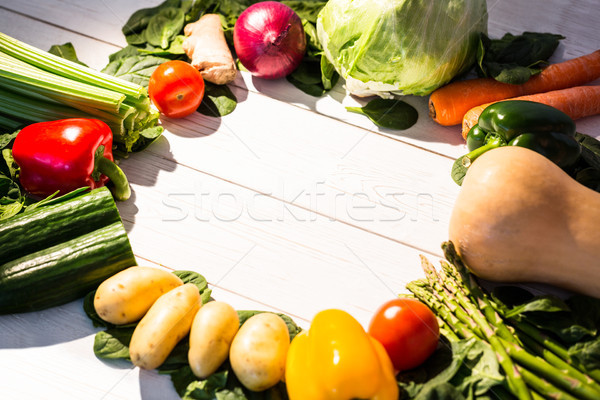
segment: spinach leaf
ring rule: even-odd
[[[294,10],[298,15],[301,19],[305,19],[315,25],[319,13],[326,4],[327,0],[285,0],[280,2],[285,4]]]
[[[467,173],[468,169],[465,165],[463,161],[464,156],[460,156],[462,157],[457,158],[453,164],[451,171],[451,176],[454,182],[461,186],[464,179]]]
[[[559,43],[564,37],[560,35],[548,33],[525,32],[521,35],[506,34],[500,39],[491,39],[484,34],[480,34],[480,41],[477,54],[478,68],[477,72],[480,76],[491,77],[501,82],[513,84],[521,84],[527,81],[532,76],[540,72],[556,49]]]
[[[163,49],[169,48],[171,41],[177,37],[184,27],[185,17],[183,12],[181,9],[173,7],[167,7],[160,10],[160,12],[150,18],[145,33],[146,42],[154,46],[158,46]]]
[[[245,388],[235,376],[228,361],[224,362],[215,373],[205,379],[198,379],[193,373],[188,363],[189,339],[186,337],[178,343],[162,365],[158,369],[159,373],[169,375],[178,394],[185,400],[227,399],[262,400],[283,400],[288,399],[285,384],[281,382],[272,388],[262,392],[252,392]],[[93,349],[96,356],[102,359],[121,359],[130,360],[129,345],[137,323],[119,326],[115,326],[100,319],[94,309],[93,302],[95,292],[91,292],[84,299],[83,307],[86,314],[96,326],[102,326],[108,328],[97,333],[95,337]],[[202,275],[192,271],[173,271],[185,283],[193,283],[198,287],[202,295],[210,294],[207,281]],[[277,314],[286,322],[291,339],[301,330],[290,317],[284,314]],[[240,325],[252,316],[266,311],[240,310],[238,314],[240,321]]]
[[[600,326],[600,300],[595,299],[585,296],[576,295],[564,300],[553,295],[542,295],[529,297],[521,296],[524,301],[520,302],[513,297],[508,304],[502,302],[508,297],[504,288],[505,293],[500,295],[494,291],[494,299],[501,309],[505,317],[517,321],[526,321],[544,331],[550,332],[568,346],[597,337]]]
[[[600,370],[600,336],[592,340],[577,343],[569,348],[568,353],[571,358],[577,362],[585,366],[586,369],[590,371],[595,370]]]
[[[285,322],[289,332],[290,336],[291,341],[296,335],[303,330],[293,321],[293,319],[286,315],[281,313],[276,313],[276,315],[280,316]],[[240,320],[240,327],[247,320],[251,317],[257,314],[263,313],[266,311],[246,310],[238,310],[237,312]]]
[[[234,111],[237,105],[237,99],[228,86],[224,85],[218,85],[205,81],[205,92],[204,97],[197,111],[205,115],[215,117],[222,117],[229,114]]]
[[[323,48],[318,39],[315,24],[316,20],[316,16],[305,13],[305,17],[302,21],[307,41],[307,48],[306,53],[302,61],[296,69],[285,78],[291,83],[299,89],[308,94],[318,98],[333,88],[339,79],[339,75],[332,64],[328,61],[323,52]],[[301,7],[300,5],[290,4],[291,8],[297,7]],[[291,3],[304,3],[302,2],[288,2]],[[324,4],[319,2],[314,2],[317,4]],[[317,9],[320,10],[322,6]]]
[[[504,313],[507,318],[512,318],[523,313],[540,311],[549,313],[562,312],[569,312],[570,310],[567,304],[559,298],[555,296],[538,296],[525,303],[515,306]]]
[[[275,386],[262,392],[256,392],[250,391],[243,386],[236,377],[227,361],[218,370],[206,379],[197,379],[193,374],[189,366],[184,367],[175,372],[170,373],[172,381],[177,392],[183,400],[205,400],[209,399],[230,400],[283,400],[288,399],[285,384],[281,382]]]
[[[127,57],[123,57],[124,53],[120,54],[122,55],[116,57],[114,61],[110,62],[107,66],[102,69],[103,72],[140,85],[147,87],[151,74],[159,65],[168,60],[166,58],[151,56],[136,55]]]
[[[424,400],[443,400],[485,398],[496,398],[505,382],[495,352],[486,342],[476,339],[462,340],[449,343],[442,338],[441,344],[431,357],[422,365],[414,370],[402,372],[397,377],[405,398]]]
[[[93,303],[94,301],[95,291],[92,291],[85,296],[83,300],[83,309],[88,318],[92,321],[94,327],[108,327],[113,325],[108,323],[100,318],[95,309]]]
[[[329,81],[324,82],[321,70],[321,65],[320,58],[308,58],[306,56],[296,69],[290,74],[286,76],[286,80],[305,93],[318,98],[331,89],[331,82]]]
[[[100,331],[95,335],[93,349],[94,353],[98,358],[105,359],[129,359],[129,344],[135,328],[110,328],[104,331]]]
[[[173,273],[177,276],[185,283],[191,283],[195,285],[198,289],[201,295],[202,300],[203,304],[210,301],[210,297],[212,290],[208,288],[208,283],[204,276],[196,272],[192,271],[174,271]]]
[[[142,9],[135,11],[130,17],[123,27],[122,32],[125,36],[127,43],[132,45],[143,44],[147,41],[145,32],[152,18],[161,12],[164,8],[178,7],[182,6],[180,0],[167,0],[155,7]]]
[[[154,56],[172,59],[183,59],[187,57],[185,52],[183,48],[183,43],[185,39],[185,35],[176,35],[173,40],[169,42],[169,46],[166,48],[157,47],[153,46],[148,43],[145,48],[138,48],[136,52],[140,55],[152,55]]]
[[[139,47],[132,45],[127,45],[127,46],[123,48],[116,52],[109,55],[109,63],[120,60],[123,60],[127,58],[136,56],[140,55],[140,47]],[[107,68],[106,66],[105,69]]]
[[[73,44],[69,42],[61,45],[52,45],[48,52],[55,55],[68,60],[78,63],[78,64],[86,66],[86,64],[80,61],[77,56]]]
[[[403,101],[394,99],[390,99],[376,98],[363,107],[346,107],[347,110],[353,112],[365,115],[374,123],[378,126],[391,129],[402,130],[408,129],[416,123],[418,119],[418,113],[414,107]]]

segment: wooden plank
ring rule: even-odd
[[[234,113],[220,120],[196,114],[186,120],[164,120],[165,139],[151,146],[147,151],[258,192],[359,227],[434,253],[439,253],[439,244],[446,239],[446,228],[453,202],[459,188],[450,178],[452,159],[439,156],[361,129],[316,114],[306,117],[306,112],[250,91],[247,98],[240,103]],[[301,126],[288,121],[305,121]],[[253,121],[250,129],[247,121]],[[262,113],[266,117],[256,117]]]
[[[108,55],[118,50],[120,46],[103,42],[53,25],[49,25],[38,20],[32,19],[24,15],[4,10],[0,7],[0,31],[21,41],[39,48],[46,51],[53,45],[71,42],[76,50],[79,59],[87,65],[97,70],[101,70],[108,62]],[[51,7],[52,2],[39,2],[45,5],[40,8]],[[63,11],[55,5],[52,9],[56,12]],[[86,18],[79,16],[78,20],[89,22]],[[25,6],[26,2],[17,2]],[[38,2],[27,4],[34,5]],[[69,26],[68,21],[65,25]],[[97,23],[94,25],[102,25]]]
[[[123,163],[123,169],[130,178],[134,191],[134,201],[118,204],[121,214],[131,227],[129,236],[136,255],[173,269],[191,269],[203,274],[211,284],[279,310],[305,321],[310,321],[314,313],[324,308],[345,308],[365,324],[379,304],[401,292],[408,281],[422,277],[418,256],[421,251],[359,229],[299,207],[265,196],[258,199],[255,192],[207,175],[200,176],[193,170],[181,165],[174,170],[168,165],[173,163],[144,151],[137,163]],[[158,185],[147,186],[145,178],[160,174]],[[313,296],[319,301],[306,301],[306,296]]]

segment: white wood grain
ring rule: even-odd
[[[150,147],[148,151],[180,163],[184,159],[187,166],[231,181],[265,195],[289,202],[352,225],[437,253],[441,242],[446,238],[447,219],[459,187],[448,178],[453,160],[387,138],[313,113],[307,119],[305,111],[249,91],[247,99],[240,103],[234,113],[220,120],[197,114],[184,121],[165,120],[164,125],[167,129],[167,139]],[[290,121],[304,121],[301,125]],[[210,193],[214,198],[219,193]]]
[[[255,192],[207,175],[200,176],[191,169],[180,165],[173,172],[163,166],[170,163],[147,152],[139,154],[141,162],[123,164],[123,168],[133,183],[135,201],[120,204],[122,218],[133,224],[129,236],[137,255],[174,269],[190,269],[202,273],[211,284],[233,291],[307,321],[320,309],[334,307],[346,309],[366,325],[376,307],[385,300],[405,291],[404,287],[408,281],[422,277],[419,267],[418,250],[290,204],[286,204],[267,196],[257,196]],[[164,184],[150,187],[136,183],[137,177],[154,172],[158,169]],[[319,301],[306,302],[306,296],[314,296]],[[362,292],[371,294],[365,297],[355,295]],[[168,249],[164,244],[168,239]]]
[[[425,98],[408,97],[404,99],[418,108],[421,118],[416,126],[402,133],[379,129],[363,117],[346,112],[344,107],[366,101],[347,96],[341,84],[322,99],[304,95],[284,80],[264,81],[243,73],[232,86],[240,102],[234,113],[221,119],[195,115],[184,120],[162,120],[167,130],[164,137],[144,152],[122,161],[122,166],[132,183],[133,199],[118,205],[139,264],[172,269],[191,269],[206,275],[216,299],[227,301],[238,309],[258,309],[285,312],[306,328],[315,313],[330,306],[347,310],[366,326],[376,306],[403,290],[407,282],[421,276],[418,257],[421,252],[435,260],[445,239],[449,217],[458,189],[448,176],[453,159],[465,151],[457,128],[440,128],[426,116]],[[168,377],[133,368],[127,363],[105,363],[95,358],[91,349],[96,330],[83,314],[80,300],[37,313],[0,316],[0,394],[3,399],[177,399]],[[97,70],[108,62],[108,55],[126,45],[120,28],[134,10],[159,4],[160,0],[126,1],[109,0],[93,1],[65,0],[28,1],[4,0],[0,6],[0,31],[44,49],[58,43],[72,42],[82,60]],[[499,37],[505,32],[546,31],[565,35],[553,59],[559,61],[597,50],[600,32],[596,27],[600,11],[596,0],[488,0],[490,36]],[[578,130],[600,137],[600,116],[578,121]]]

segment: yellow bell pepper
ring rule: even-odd
[[[331,309],[319,312],[314,318],[309,329],[302,332],[294,338],[288,351],[285,379],[290,400],[344,400],[359,399],[382,400],[398,400],[399,392],[392,363],[383,346],[366,332],[357,320],[342,310]]]

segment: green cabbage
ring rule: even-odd
[[[470,67],[475,60],[479,33],[487,33],[487,9],[485,0],[329,0],[318,16],[317,23],[317,35],[327,58],[346,81],[346,88],[350,93],[361,96],[376,94],[385,97],[395,94],[427,95]]]

